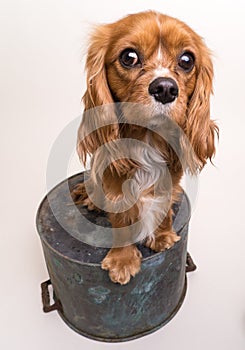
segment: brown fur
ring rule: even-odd
[[[147,87],[154,78],[155,71],[160,65],[169,70],[169,76],[177,82],[179,89],[179,95],[169,113],[169,117],[176,122],[185,133],[191,144],[195,153],[195,157],[187,162],[190,170],[194,173],[202,169],[208,159],[211,159],[215,152],[214,139],[218,129],[214,121],[210,120],[210,96],[212,89],[213,69],[209,51],[201,38],[185,24],[179,20],[151,11],[127,16],[115,23],[99,26],[91,36],[86,65],[87,73],[87,89],[83,98],[86,111],[94,107],[107,105],[116,101],[138,103],[146,106],[150,111],[153,103]],[[172,201],[176,201],[181,190],[179,183],[184,172],[177,156],[171,147],[158,135],[146,128],[130,125],[124,127],[118,124],[116,116],[105,112],[101,118],[112,125],[102,127],[91,133],[82,140],[78,138],[78,153],[84,163],[88,154],[93,155],[99,146],[120,138],[131,137],[146,142],[150,139],[150,143],[161,152],[163,158],[167,161],[173,184]],[[135,246],[130,245],[122,248],[112,248],[103,261],[102,268],[108,270],[112,281],[124,284],[140,270],[140,263],[141,255]],[[103,179],[103,185],[106,196],[112,199],[122,195],[122,185],[125,180],[133,175],[139,164],[130,159],[119,159],[109,166]],[[171,247],[180,238],[172,231],[172,213],[170,209],[167,216],[155,232],[155,237],[147,239],[145,245],[156,251],[162,251]],[[138,202],[133,207],[123,213],[109,213],[109,218],[113,227],[126,227],[138,220]],[[118,58],[122,50],[128,48],[135,48],[143,57],[143,67],[127,69],[121,66]],[[183,51],[191,51],[195,57],[195,66],[189,73],[182,70],[177,66],[176,60]],[[92,115],[84,115],[79,132],[89,127],[96,127],[96,116],[92,110]],[[84,186],[80,185],[75,190],[75,199],[93,208],[84,191]],[[153,196],[153,189],[149,188],[146,195]],[[127,121],[132,125],[133,121],[128,117]],[[159,49],[161,54],[159,61]]]

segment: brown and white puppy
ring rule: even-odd
[[[201,37],[180,20],[152,11],[130,15],[114,23],[98,26],[91,37],[86,61],[87,77],[87,89],[83,98],[85,112],[78,134],[78,153],[84,163],[88,154],[93,156],[91,178],[96,193],[96,172],[103,168],[102,182],[106,198],[115,203],[119,201],[132,203],[124,210],[106,210],[113,229],[125,228],[125,241],[129,241],[130,230],[127,229],[135,223],[140,222],[138,236],[143,239],[146,246],[157,252],[170,248],[180,239],[173,230],[171,204],[178,199],[181,188],[179,184],[184,170],[178,155],[168,143],[154,131],[162,128],[166,131],[167,120],[177,124],[188,140],[195,154],[186,162],[192,172],[199,172],[215,152],[214,138],[219,129],[210,118],[210,95],[212,91],[213,68],[209,51]],[[140,270],[141,254],[134,244],[112,247],[102,262],[102,268],[108,270],[112,281],[125,284]],[[166,173],[166,165],[171,178],[170,206],[161,222],[159,218],[166,189],[158,178]],[[99,106],[106,106],[116,102],[122,103],[119,117],[107,112],[101,113],[86,113],[89,110]],[[82,203],[92,209],[96,207],[88,197],[82,183],[72,192],[76,201]],[[130,148],[130,144],[124,148],[127,156],[122,155],[123,143],[116,161],[112,156],[116,142],[123,139],[142,141]],[[133,187],[123,185],[127,179],[133,179],[137,185],[137,191]],[[104,169],[102,163],[111,157],[111,164]],[[157,181],[162,184],[155,195],[154,186]],[[127,109],[130,104],[140,105],[139,109]],[[102,145],[107,145],[106,153],[100,152]],[[136,201],[128,200],[137,192]],[[178,142],[184,153],[185,146]],[[143,112],[144,107],[147,112]]]

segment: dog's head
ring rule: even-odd
[[[118,102],[125,102],[136,103],[147,107],[147,113],[143,116],[149,124],[156,125],[161,122],[161,115],[167,116],[176,122],[185,132],[199,160],[200,169],[206,162],[207,158],[211,158],[215,151],[214,144],[215,124],[210,119],[210,96],[212,88],[213,69],[209,51],[201,38],[183,22],[165,15],[150,11],[127,16],[115,23],[99,26],[91,36],[86,65],[87,73],[87,90],[83,99],[85,106],[85,110],[98,106]],[[92,152],[102,143],[118,137],[116,127],[112,125],[95,132],[82,143],[80,153]],[[84,128],[90,121],[85,117],[81,127]],[[133,122],[128,114],[128,121]]]

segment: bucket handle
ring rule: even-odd
[[[189,253],[190,252],[187,252],[186,265],[186,273],[194,271],[198,268],[197,267],[193,261],[193,260],[191,256]]]
[[[55,310],[62,311],[62,306],[59,300],[55,300],[54,304],[50,305],[50,296],[48,286],[52,284],[50,279],[46,281],[42,283],[41,282],[42,299],[43,307],[43,311],[46,313],[50,312]]]

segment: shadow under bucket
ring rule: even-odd
[[[86,235],[90,235],[91,227],[95,224],[101,228],[110,226],[104,213],[92,212],[81,206],[77,207],[84,218],[84,225],[76,226],[77,222],[68,189],[83,181],[84,172],[71,177],[58,185],[45,197],[40,206],[37,215],[37,228],[40,235],[50,280],[42,283],[43,312],[57,310],[65,322],[75,331],[87,337],[104,342],[120,342],[138,338],[153,332],[166,324],[176,313],[182,304],[185,296],[187,283],[186,278],[186,272],[193,271],[196,267],[187,251],[187,245],[188,225],[190,217],[190,205],[187,197],[184,192],[180,202],[173,207],[174,215],[174,229],[181,238],[171,249],[157,254],[139,243],[138,248],[143,256],[141,270],[128,284],[122,286],[111,282],[108,276],[108,272],[101,269],[100,263],[109,249],[95,247],[79,240],[69,233],[78,230]],[[52,284],[55,303],[51,306],[48,286]],[[57,219],[57,214],[66,225],[62,227]],[[56,202],[59,208],[53,208]],[[88,221],[92,223],[90,228]]]

